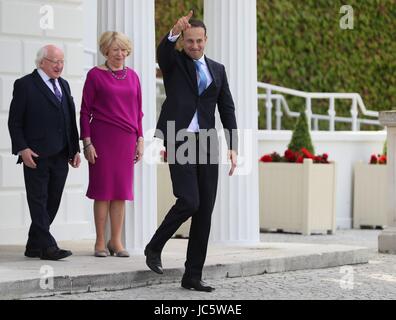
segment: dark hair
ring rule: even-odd
[[[207,30],[206,26],[203,21],[199,20],[191,19],[189,22],[192,28],[199,28],[199,27],[203,28],[205,32],[205,36],[206,36]],[[182,34],[183,36],[183,31]]]

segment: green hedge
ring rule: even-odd
[[[158,45],[164,35],[168,33],[179,18],[188,14],[191,8],[194,10],[194,14],[193,18],[203,20],[203,0],[155,0],[155,7],[156,35],[156,45]]]
[[[342,30],[338,24],[342,16],[340,9],[344,2],[337,0],[257,0],[258,44],[258,80],[269,83],[305,91],[332,92],[356,92],[362,95],[367,108],[373,110],[387,110],[396,107],[396,0],[350,0],[346,2],[354,8],[354,30]],[[157,42],[170,28],[180,16],[187,13],[190,7],[196,8],[198,19],[203,17],[203,0],[170,0],[164,1],[156,0]],[[350,116],[350,104],[336,102],[336,114]],[[306,103],[301,99],[287,99],[292,110],[302,110]],[[328,103],[320,103],[313,101],[314,112],[327,113]],[[265,121],[265,113],[261,105],[259,126],[263,128]],[[285,121],[285,128],[291,129],[296,121]],[[340,125],[336,129],[344,129],[351,125]],[[328,124],[321,124],[321,128],[327,128]]]

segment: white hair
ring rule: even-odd
[[[47,55],[48,51],[46,46],[41,48],[40,48],[38,52],[37,53],[35,61],[36,67],[39,68],[42,61]]]

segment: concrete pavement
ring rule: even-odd
[[[93,240],[61,243],[61,247],[71,249],[74,255],[61,261],[47,261],[25,258],[22,246],[0,246],[0,299],[16,299],[42,297],[63,294],[71,294],[125,289],[141,287],[156,284],[179,282],[184,270],[184,263],[187,244],[187,239],[171,239],[163,251],[162,259],[165,270],[164,275],[158,275],[149,270],[145,264],[145,257],[141,255],[134,255],[129,258],[118,258],[114,257],[96,258],[92,256]],[[331,243],[328,239],[336,239],[336,235],[306,237],[298,235],[265,234],[260,243],[255,245],[229,246],[210,244],[204,272],[204,279],[222,280],[222,279],[299,270],[315,269],[357,264],[367,263],[369,259],[373,249],[359,245],[363,241],[358,241],[351,246],[340,243]]]

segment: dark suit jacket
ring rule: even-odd
[[[36,70],[31,73],[15,81],[14,85],[13,98],[11,102],[9,114],[8,125],[12,143],[12,153],[16,154],[20,151],[26,148],[30,148],[41,157],[47,157],[55,154],[61,151],[60,148],[61,122],[63,119],[59,114],[63,111],[59,104],[56,97],[44,82]],[[69,144],[69,158],[72,158],[76,153],[80,151],[79,146],[78,132],[76,124],[75,107],[68,82],[60,77],[58,80],[62,88],[62,92],[68,100],[70,119],[70,129],[67,133]],[[19,158],[18,163],[22,160]]]
[[[231,133],[233,129],[237,129],[234,104],[228,83],[225,68],[223,65],[205,57],[207,65],[213,79],[211,84],[200,96],[198,93],[198,88],[196,72],[194,61],[183,51],[175,50],[176,42],[169,41],[167,34],[158,47],[157,52],[158,63],[162,71],[166,95],[166,98],[163,104],[157,125],[157,129],[162,133],[165,140],[168,138],[167,126],[167,121],[175,121],[176,133],[182,129],[187,129],[197,109],[198,113],[198,121],[200,129],[215,129],[215,110],[217,104],[221,120],[223,127]],[[237,150],[238,146],[238,142],[236,131],[231,134],[229,139],[226,134],[227,142],[229,149]],[[157,132],[156,136],[161,138],[161,134]]]

